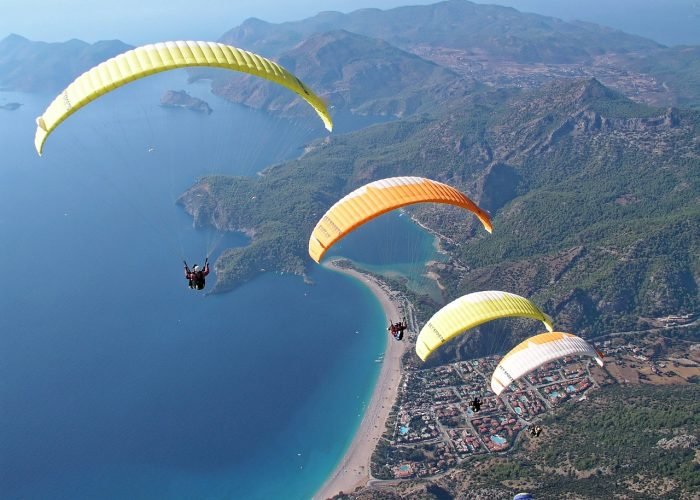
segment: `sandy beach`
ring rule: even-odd
[[[398,342],[388,337],[384,360],[373,394],[362,421],[349,448],[333,473],[314,496],[316,500],[327,499],[342,492],[349,493],[359,486],[365,486],[370,479],[370,460],[375,447],[384,430],[386,421],[396,398],[402,374],[401,365],[401,357],[406,348],[405,342]],[[325,266],[354,277],[366,284],[379,300],[386,315],[388,326],[389,320],[398,321],[401,317],[399,305],[394,302],[384,287],[375,279],[354,270],[340,268],[330,261]],[[380,334],[388,335],[384,329]]]

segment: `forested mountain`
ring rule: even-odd
[[[526,14],[509,7],[475,4],[465,0],[449,0],[429,5],[400,7],[386,10],[362,9],[346,14],[335,12],[324,12],[305,20],[274,24],[252,18],[221,36],[224,42],[254,48],[268,55],[276,55],[316,33],[341,29],[384,40],[406,50],[421,46],[461,49],[489,57],[505,58],[524,63],[547,62],[582,62],[596,55],[609,52],[615,53],[660,48],[659,44],[643,38],[588,23],[568,23],[554,18],[533,14]]]
[[[653,41],[589,23],[569,22],[498,6],[474,4],[465,0],[452,0],[431,5],[403,7],[388,10],[364,9],[349,13],[325,12],[304,20],[275,24],[251,18],[223,35],[221,41],[253,50],[293,65],[297,57],[289,54],[315,36],[342,30],[379,40],[437,63],[462,75],[494,86],[537,87],[550,80],[565,77],[593,77],[639,101],[665,106],[700,107],[699,87],[700,71],[693,56],[697,48],[691,47],[666,48]],[[322,60],[329,66],[343,64],[354,51],[354,41],[346,45],[339,60],[332,59],[342,40],[336,40],[334,53],[316,51],[314,43],[306,46],[307,58]],[[332,101],[340,99],[348,88],[339,76],[333,85],[328,79],[321,81],[311,71],[307,73],[308,83],[327,95]],[[273,107],[266,108],[264,100],[252,101],[246,97],[253,90],[238,89],[222,95],[236,101],[269,109],[287,108],[294,96],[286,96],[286,106],[276,99]],[[354,90],[369,102],[374,98],[372,91],[361,86]],[[219,77],[215,87],[225,86]],[[298,69],[305,73],[306,66],[302,63]],[[355,58],[365,57],[360,49]]]
[[[341,30],[335,30],[312,35],[291,49],[281,52],[277,58],[278,62],[306,82],[312,82],[314,91],[325,98],[329,105],[337,110],[346,109],[357,114],[362,114],[403,116],[429,107],[453,97],[466,95],[474,85],[449,69],[398,48],[384,41]],[[213,92],[229,100],[249,106],[290,114],[308,113],[307,109],[285,89],[271,85],[255,77],[227,72],[215,72],[198,69],[192,72],[192,78],[212,78]]]
[[[32,41],[13,33],[0,41],[0,89],[29,92],[46,91],[58,91],[70,83],[74,78],[93,66],[132,47],[118,40],[102,41],[91,44],[75,39],[60,43],[51,43]]]
[[[479,231],[475,221],[456,210],[432,206],[420,207],[414,214],[440,236],[451,260],[435,269],[450,298],[473,290],[504,289],[536,298],[557,316],[557,326],[593,336],[613,328],[636,328],[643,319],[696,310],[700,224],[699,135],[700,115],[693,111],[653,108],[635,103],[593,80],[565,80],[536,91],[482,91],[451,102],[439,114],[418,116],[319,141],[303,158],[272,168],[256,179],[221,177],[204,178],[180,199],[199,223],[213,223],[223,229],[247,229],[254,237],[251,246],[227,252],[218,262],[219,290],[235,286],[255,276],[260,268],[302,273],[309,261],[306,255],[307,238],[318,216],[342,195],[370,180],[395,175],[421,175],[455,184],[487,207],[494,216],[494,235]],[[461,344],[455,342],[445,352],[449,358]]]

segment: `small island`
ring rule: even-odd
[[[198,98],[190,96],[187,92],[183,90],[179,91],[169,90],[161,97],[161,107],[182,108],[201,113],[211,114],[213,111],[207,102]]]
[[[8,110],[9,111],[13,111],[17,109],[23,104],[15,102],[14,102],[10,102],[5,104],[0,104],[0,109]]]

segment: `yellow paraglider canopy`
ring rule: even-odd
[[[469,294],[455,300],[436,312],[421,330],[416,340],[416,353],[424,361],[440,346],[465,331],[492,320],[511,317],[524,317],[542,321],[549,332],[553,330],[552,319],[542,311],[530,300],[512,293],[500,291],[483,291]]]
[[[45,139],[60,123],[85,105],[114,89],[133,81],[156,73],[179,68],[199,66],[218,67],[248,73],[272,81],[285,87],[296,93],[314,108],[328,130],[332,130],[332,121],[325,103],[295,76],[278,64],[259,55],[221,43],[200,41],[173,41],[153,44],[135,48],[103,62],[82,74],[57,96],[42,115],[36,119],[37,127],[35,137],[35,148],[41,156]]]

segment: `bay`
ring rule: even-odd
[[[7,498],[309,498],[338,463],[362,417],[380,367],[374,360],[385,349],[384,316],[373,295],[358,282],[318,267],[310,274],[316,285],[306,286],[299,277],[268,273],[228,294],[212,296],[190,291],[182,275],[182,257],[192,264],[229,246],[246,244],[244,236],[191,228],[191,219],[173,202],[199,176],[210,173],[250,175],[269,165],[297,155],[308,141],[324,134],[314,115],[292,120],[272,117],[206,96],[215,111],[209,116],[157,106],[161,93],[168,88],[186,88],[196,94],[205,87],[184,87],[184,74],[175,72],[134,83],[79,111],[49,137],[42,159],[33,150],[34,121],[53,97],[0,93],[0,101],[23,102],[19,110],[0,112],[0,259],[6,267],[6,282],[0,297],[0,493]]]

